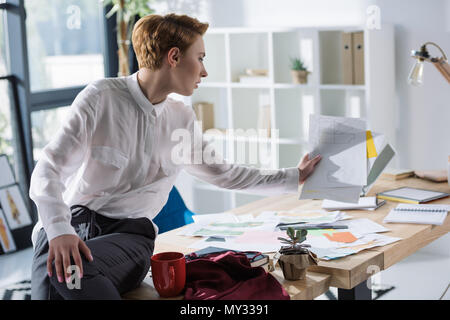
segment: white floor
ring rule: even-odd
[[[438,254],[421,250],[388,269],[381,272],[373,277],[373,282],[384,287],[394,286],[394,289],[379,298],[381,300],[387,299],[392,300],[435,300],[439,299],[450,282],[450,256],[444,257]],[[0,287],[20,281],[31,278],[31,265],[33,250],[30,248],[14,253],[0,256]],[[450,301],[450,289],[442,299]],[[328,299],[324,294],[316,299],[320,300]],[[331,292],[336,296],[338,291],[331,288]]]

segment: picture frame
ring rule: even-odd
[[[7,222],[11,230],[13,230],[27,226],[32,224],[32,220],[29,212],[24,200],[24,198],[18,184],[13,185],[8,187],[0,188],[0,204]]]
[[[0,188],[3,187],[11,185],[16,183],[16,182],[12,168],[8,160],[8,158],[6,154],[0,154]]]
[[[0,254],[16,251],[16,246],[10,230],[7,223],[4,213],[2,209],[0,209]]]

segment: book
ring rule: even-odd
[[[353,49],[352,32],[342,32],[342,43],[341,52],[342,62],[343,80],[343,84],[348,84],[352,85],[354,83],[353,64]]]
[[[214,128],[214,106],[212,103],[204,102],[198,102],[193,105],[193,106],[195,114],[196,114],[197,120],[202,122],[202,132],[204,132],[208,130],[209,129]]]
[[[261,254],[257,252],[249,251],[243,251],[245,252],[240,251],[210,246],[205,248],[195,251],[196,256],[199,257],[214,253],[219,253],[223,252],[224,253],[230,251],[238,253],[245,253],[245,254],[249,260],[251,267],[263,266],[269,263],[269,255]],[[188,261],[193,260],[190,255],[193,253],[186,255],[186,260]]]
[[[390,190],[385,191],[377,194],[377,198],[387,200],[416,204],[424,203],[449,196],[449,194],[443,192],[421,189],[406,187],[401,187],[401,188]]]
[[[391,180],[394,181],[414,176],[414,170],[408,169],[401,169],[387,168],[382,174],[382,178],[387,180]]]
[[[352,36],[353,52],[353,73],[354,77],[353,80],[353,84],[358,85],[364,85],[365,81],[364,66],[364,34],[361,30],[360,32],[353,32]]]
[[[369,209],[376,209],[385,204],[386,200],[380,200],[375,197],[361,197],[357,203],[351,203],[329,200],[324,200],[322,204],[322,209],[333,210],[344,210],[361,209],[365,210]]]
[[[448,210],[450,206],[442,205],[428,205],[406,204],[399,204],[396,208],[392,209],[384,219],[382,223],[406,223],[423,224],[442,225],[447,215]]]

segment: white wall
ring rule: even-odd
[[[425,41],[432,41],[438,43],[450,58],[450,0],[314,0],[195,0],[175,0],[163,1],[159,2],[166,3],[167,11],[176,11],[190,14],[210,23],[211,27],[226,27],[249,26],[253,27],[284,26],[320,26],[364,24],[366,20],[366,10],[369,5],[377,5],[380,9],[382,23],[395,25],[395,46],[396,86],[397,94],[396,109],[385,117],[396,117],[396,149],[398,153],[397,163],[399,167],[419,169],[447,169],[447,160],[450,153],[450,86],[431,64],[426,64],[424,72],[425,82],[423,86],[418,88],[407,85],[406,78],[414,61],[409,55],[412,49],[418,50]],[[441,250],[445,247],[445,253],[449,254],[450,235],[430,245],[432,249]],[[430,54],[434,56],[441,54],[430,46]]]

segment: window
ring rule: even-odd
[[[25,7],[27,14],[26,24],[27,32],[28,56],[31,92],[36,91],[85,85],[91,81],[104,77],[103,48],[103,6],[102,2],[93,0],[25,0]]]
[[[0,10],[0,76],[4,76],[8,73],[7,68],[7,64],[6,45],[5,32],[5,28],[4,24],[5,24],[4,14],[3,10]],[[0,101],[4,101],[5,100],[0,100]]]
[[[42,150],[45,146],[51,139],[56,133],[67,116],[70,110],[70,106],[66,106],[57,108],[33,112],[31,115],[32,130],[33,144],[33,157],[35,161],[39,160]]]
[[[0,154],[6,154],[9,161],[16,170],[14,155],[15,152],[14,147],[14,140],[11,115],[10,87],[10,83],[8,79],[1,79],[0,84]],[[8,74],[7,65],[7,58],[5,26],[5,15],[3,10],[0,10],[0,76],[5,76]]]
[[[3,101],[0,104],[0,154],[6,154],[8,157],[10,162],[14,161],[13,154],[14,156],[13,143],[13,133],[11,125],[11,112],[9,94],[9,83],[7,79],[3,80],[0,80],[0,101]]]

